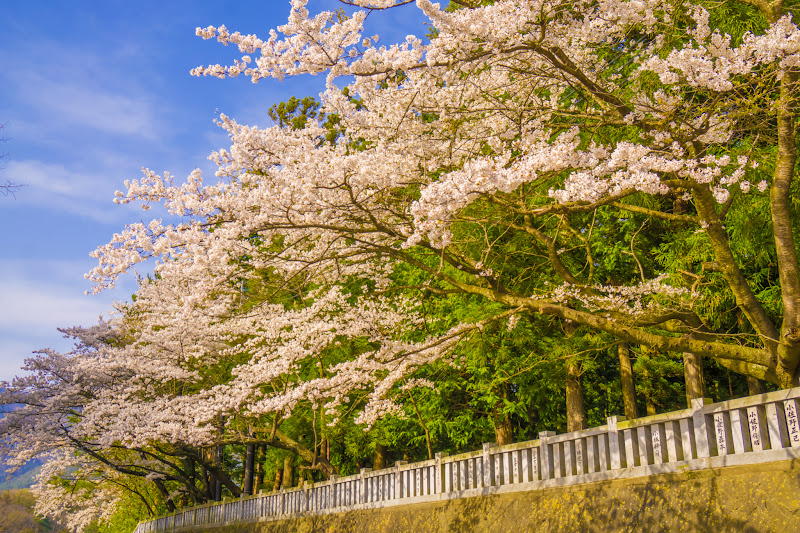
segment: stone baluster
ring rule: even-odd
[[[715,441],[710,437],[704,406],[713,403],[711,399],[705,398],[695,398],[691,400],[692,418],[694,426],[695,445],[697,454],[697,458],[705,458],[711,456],[712,448],[711,444],[714,444],[713,448],[716,448]]]
[[[491,462],[491,449],[497,446],[497,443],[483,443],[482,450],[482,459],[481,463],[483,476],[481,481],[483,486],[486,487],[492,486],[492,474],[493,468]]]
[[[395,488],[394,490],[395,498],[399,499],[406,496],[405,490],[405,484],[403,479],[404,471],[401,471],[401,466],[407,465],[407,461],[396,461],[395,464],[395,479],[394,477]]]
[[[767,425],[770,438],[771,449],[781,449],[789,445],[786,423],[783,411],[776,402],[766,404],[765,409],[767,421]]]
[[[800,447],[800,423],[798,409],[798,401],[795,399],[791,399],[784,401],[784,412],[786,417],[787,429],[789,443],[791,447]]]
[[[544,431],[539,433],[540,450],[541,458],[541,479],[545,481],[554,477],[554,462],[552,452],[548,440],[550,438],[555,436],[555,432],[551,431]]]
[[[367,473],[373,470],[370,468],[361,468],[360,473],[359,481],[361,490],[358,491],[358,499],[355,503],[367,503],[369,496],[369,491]]]
[[[624,416],[613,416],[607,418],[608,434],[608,441],[610,464],[610,470],[617,470],[627,465],[622,463],[625,458],[624,451],[620,449],[620,437],[618,429],[618,422],[626,420]]]
[[[445,480],[446,474],[443,462],[443,458],[447,456],[447,453],[436,453],[435,456],[435,482],[434,491],[436,494],[440,494],[446,491],[445,486],[446,485]]]

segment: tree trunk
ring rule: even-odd
[[[275,481],[274,479],[273,491],[277,491],[280,490],[282,482],[283,473],[283,469],[279,466],[276,468]]]
[[[685,381],[687,402],[688,407],[691,407],[691,400],[697,398],[703,398],[705,395],[703,380],[703,369],[702,356],[700,355],[687,352],[683,352]]]
[[[583,391],[581,381],[581,376],[579,367],[577,363],[567,363],[567,369],[566,392],[567,416],[567,431],[570,432],[581,430],[586,428],[586,417]]]
[[[797,197],[791,192],[794,179],[797,174],[797,126],[798,102],[797,98],[798,82],[797,68],[785,68],[780,71],[780,88],[779,99],[775,108],[777,123],[777,150],[773,178],[769,188],[771,214],[783,308],[782,322],[780,326],[780,336],[772,337],[779,339],[778,354],[779,385],[783,388],[797,386],[800,357],[800,264],[793,226],[793,200]],[[754,2],[764,13],[770,24],[774,24],[788,12],[788,2],[765,2],[759,5]]]
[[[214,500],[214,496],[213,491],[215,485],[215,481],[212,474],[209,471],[204,465],[201,465],[201,479],[203,486],[203,491],[207,501]]]
[[[762,381],[756,378],[747,375],[747,380],[749,395],[753,396],[754,395],[764,394],[765,390],[764,385]]]
[[[153,482],[161,496],[164,501],[167,508],[168,512],[174,512],[178,509],[174,503],[161,479],[154,479]]]
[[[224,445],[220,445],[216,447],[215,462],[215,466],[217,470],[221,471],[224,458]],[[215,501],[222,501],[222,485],[221,481],[218,476],[215,475],[214,496]]]
[[[373,470],[379,470],[384,469],[388,467],[387,456],[387,448],[382,444],[376,443],[375,447],[375,451],[373,463]]]
[[[504,445],[513,443],[513,429],[510,417],[506,414],[499,418],[494,418],[494,427],[496,439],[496,443],[499,445]]]
[[[215,462],[215,466],[218,472],[222,472],[222,466],[224,462],[224,445],[219,445],[216,447]],[[217,474],[215,478],[214,499],[217,501],[222,501],[222,483]],[[220,434],[221,439],[224,432],[224,417],[220,414],[218,418],[218,427]]]
[[[513,443],[513,426],[509,414],[504,412],[505,403],[508,399],[508,385],[504,383],[500,385],[500,391],[502,400],[497,403],[494,410],[493,424],[495,432],[495,437],[497,445],[504,445]]]
[[[246,495],[252,495],[254,491],[253,489],[254,475],[255,449],[256,444],[248,444],[246,447],[245,462],[243,486],[243,493]]]
[[[187,487],[187,491],[192,499],[192,505],[196,505],[204,502],[198,500],[197,488],[196,469],[194,458],[190,456],[180,458],[187,477],[185,484]]]
[[[264,483],[264,477],[265,473],[264,468],[265,445],[258,445],[256,449],[255,470],[254,491],[258,492]]]
[[[646,412],[648,416],[652,416],[657,414],[657,410],[656,406],[651,399],[649,396],[646,400]]]
[[[635,389],[632,366],[630,358],[630,349],[628,343],[621,343],[618,347],[618,351],[624,408],[625,417],[629,420],[638,419],[638,414],[636,402]]]
[[[418,420],[424,431],[426,439],[426,443],[428,452],[428,460],[433,459],[433,455],[431,439],[430,432],[427,427],[420,413],[413,395],[409,391],[409,398],[411,399],[412,405],[417,416]]]
[[[216,501],[217,476],[215,475],[213,470],[210,466],[215,460],[216,447],[204,449],[202,453],[202,459],[206,463],[202,465],[204,478],[203,479],[204,484],[207,491],[207,499],[210,501]]]
[[[329,461],[318,456],[311,450],[302,445],[279,430],[275,430],[274,434],[275,438],[268,441],[269,445],[291,452],[310,464],[313,464],[316,456],[316,465],[324,476],[330,480],[330,476],[337,473],[338,469],[332,465]]]
[[[293,487],[294,470],[293,466],[294,456],[287,456],[284,461],[283,475],[283,479],[282,488],[288,488]]]

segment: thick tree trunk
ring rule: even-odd
[[[258,492],[264,483],[264,477],[265,473],[264,468],[265,445],[258,445],[256,449],[255,470],[254,491]]]
[[[683,356],[687,405],[691,408],[691,400],[697,398],[703,398],[705,395],[703,380],[703,369],[702,356],[684,351]]]
[[[224,445],[219,445],[216,447],[215,460],[215,466],[218,473],[222,471],[222,467],[224,462]],[[215,475],[214,499],[217,501],[222,501],[222,483],[218,475]],[[219,415],[218,422],[218,427],[221,438],[224,433],[224,419],[223,415]]]
[[[782,388],[797,385],[797,372],[800,359],[800,263],[797,256],[797,250],[792,223],[792,202],[790,189],[796,172],[797,154],[796,123],[798,75],[796,71],[789,70],[782,73],[780,97],[777,109],[778,151],[773,179],[770,189],[770,204],[777,256],[783,308],[783,319],[780,332],[780,344],[778,348],[778,364]]]
[[[214,499],[213,489],[215,485],[215,481],[213,476],[205,466],[201,466],[201,479],[203,486],[203,492],[207,501],[215,500]]]
[[[277,491],[280,490],[282,483],[283,474],[283,470],[279,465],[276,469],[275,478],[274,480],[273,491]]]
[[[388,467],[387,454],[387,449],[385,445],[376,442],[375,451],[373,463],[373,470],[379,470],[384,469]]]
[[[245,462],[243,486],[243,493],[246,495],[252,495],[254,492],[253,488],[254,478],[255,444],[248,444],[246,447]]]
[[[198,500],[195,462],[193,456],[181,457],[182,467],[186,473],[186,479],[185,484],[192,499],[193,506],[204,502]]]
[[[201,466],[208,472],[207,478],[212,500],[222,497],[222,487],[227,488],[231,495],[238,498],[242,495],[241,487],[237,485],[223,468],[224,465],[218,460],[222,458],[217,452],[224,448],[223,446],[217,446],[207,450],[205,455],[206,459],[210,454],[213,458],[213,464],[206,463]]]
[[[657,414],[657,409],[655,403],[648,397],[646,400],[646,412],[648,416],[652,416]]]
[[[629,421],[638,418],[638,412],[637,408],[632,366],[630,358],[630,349],[628,343],[621,343],[618,347],[618,352],[620,367],[621,382],[625,416]]]
[[[497,445],[504,445],[513,443],[513,429],[511,419],[508,413],[504,413],[503,409],[508,398],[508,386],[505,384],[500,384],[500,391],[502,400],[498,402],[494,409],[493,424],[495,432],[495,437]]]
[[[493,422],[495,433],[496,443],[499,445],[504,445],[513,443],[513,430],[510,417],[506,414],[498,414]]]
[[[214,464],[216,455],[217,447],[208,448],[203,451],[203,461],[206,463],[202,465],[203,471],[203,480],[207,495],[207,499],[210,501],[216,501],[217,495],[218,477],[215,473],[215,469],[210,465]]]
[[[566,392],[567,416],[567,431],[570,432],[586,429],[586,416],[584,402],[584,396],[582,387],[580,370],[577,363],[567,363],[567,369]]]
[[[761,337],[762,342],[772,350],[776,349],[779,338],[779,332],[750,286],[746,277],[740,268],[735,256],[730,247],[730,240],[726,229],[716,210],[717,204],[709,188],[698,188],[693,195],[699,216],[706,222],[705,232],[708,237],[716,262],[728,285],[734,295],[738,306],[755,330]]]
[[[294,466],[293,464],[294,460],[294,456],[287,456],[284,461],[283,475],[283,479],[282,488],[288,488],[293,487],[294,470]]]
[[[220,445],[216,447],[215,462],[215,466],[218,471],[221,471],[224,460],[224,446]],[[222,501],[222,483],[218,476],[215,475],[214,497],[215,501]]]
[[[764,385],[762,381],[756,378],[749,376],[747,376],[748,391],[750,396],[762,394],[766,391],[765,390]]]

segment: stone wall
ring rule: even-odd
[[[654,532],[800,532],[800,459],[636,477],[531,491],[506,493],[321,515],[218,527],[195,527],[190,531],[216,533],[440,533],[495,532],[505,533],[555,531],[562,532],[603,532],[607,531]]]

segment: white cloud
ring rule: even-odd
[[[33,351],[48,347],[59,350],[69,349],[71,341],[64,338],[57,328],[78,325],[89,326],[96,323],[101,315],[107,315],[111,310],[113,297],[127,297],[134,282],[128,279],[118,290],[96,296],[87,296],[82,293],[89,286],[81,279],[87,263],[83,261],[58,261],[0,260],[0,380],[7,380],[20,372],[20,365]]]
[[[59,211],[87,217],[102,223],[116,222],[130,214],[130,210],[113,204],[114,191],[118,188],[122,188],[123,183],[115,183],[106,176],[82,172],[58,163],[47,163],[35,160],[12,161],[7,162],[3,175],[15,183],[25,185],[16,195],[15,202],[20,204],[43,206]]]
[[[13,377],[23,374],[21,368],[26,358],[31,357],[33,350],[30,343],[24,340],[10,339],[3,337],[0,341],[0,381],[10,381]]]
[[[36,107],[38,112],[49,116],[50,120],[68,124],[71,129],[85,127],[116,135],[133,135],[149,140],[157,140],[158,122],[150,97],[144,93],[124,93],[117,89],[99,87],[84,79],[77,83],[73,80],[55,79],[45,77],[36,72],[29,71],[20,75],[18,79],[20,93],[18,99]]]
[[[45,163],[33,160],[25,160],[21,161],[10,161],[6,168],[6,172],[15,182],[23,183],[27,186],[61,196],[72,197],[82,197],[99,195],[97,189],[92,187],[98,180],[92,178],[88,175],[69,170],[62,164]]]
[[[13,103],[12,114],[25,116],[28,121],[34,116],[39,127],[39,138],[56,138],[62,143],[75,144],[77,131],[88,130],[113,135],[132,136],[151,141],[158,138],[161,113],[156,108],[159,101],[158,95],[151,87],[158,73],[142,71],[147,65],[136,61],[136,55],[128,55],[117,49],[103,54],[86,45],[70,44],[43,39],[37,39],[15,49],[20,44],[15,42],[10,50],[0,51],[0,60],[4,65],[5,73],[0,73],[0,78],[4,78],[3,96]],[[143,77],[149,79],[150,83],[143,82]],[[5,116],[4,121],[16,117]]]
[[[33,336],[47,330],[54,331],[58,327],[63,327],[75,324],[90,325],[108,308],[108,302],[93,301],[77,289],[75,285],[67,286],[31,280],[17,279],[0,280],[0,330],[7,334]]]

